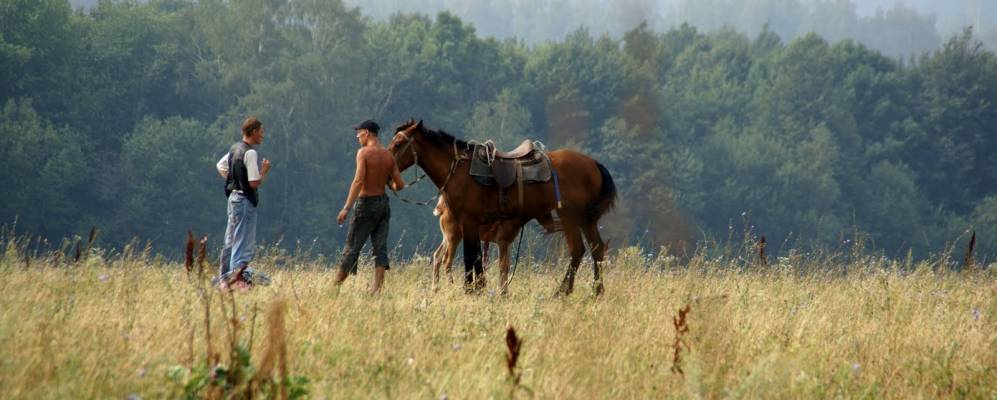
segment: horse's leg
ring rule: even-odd
[[[482,257],[481,255],[482,261],[483,271],[487,271],[488,267],[489,258],[489,254],[491,241],[483,240],[482,242],[483,248],[482,253]]]
[[[480,242],[479,239],[479,224],[475,221],[466,218],[462,223],[465,273],[464,278],[465,291],[470,292],[473,290],[484,286],[484,277],[481,273]],[[478,273],[477,280],[474,274]]]
[[[556,295],[569,295],[572,293],[575,276],[582,257],[585,251],[584,245],[581,238],[581,234],[578,227],[574,225],[564,224],[564,236],[569,248],[571,260],[565,276]]]
[[[593,261],[593,288],[596,296],[602,295],[604,291],[604,287],[601,274],[599,263],[604,261],[605,254],[607,249],[598,231],[598,226],[597,221],[583,225],[582,230],[584,235],[589,244],[590,251]]]
[[[506,295],[509,283],[508,279],[510,262],[510,249],[511,241],[505,239],[507,238],[502,238],[498,240],[499,256],[499,274],[500,294]]]
[[[486,286],[486,276],[484,272],[483,265],[483,260],[480,251],[477,259],[474,264],[475,282],[475,290],[483,290]]]

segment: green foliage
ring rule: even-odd
[[[176,117],[163,120],[147,118],[139,122],[134,131],[124,139],[121,152],[111,175],[98,178],[104,199],[116,205],[116,211],[102,223],[108,225],[105,230],[114,243],[123,243],[130,239],[135,226],[156,225],[155,234],[141,237],[163,245],[173,244],[189,230],[197,232],[210,232],[225,221],[212,205],[224,204],[223,180],[214,169],[215,162],[227,151],[227,144],[222,133],[197,121]]]
[[[220,364],[211,366],[201,362],[198,367],[188,368],[182,365],[174,365],[167,370],[166,379],[180,393],[179,397],[188,400],[211,398],[253,398],[257,396],[270,399],[285,398],[289,400],[307,398],[308,394],[309,378],[298,375],[283,378],[258,376],[258,369],[253,365],[250,352],[244,345],[237,345],[236,365],[228,366]],[[286,390],[287,397],[280,397],[281,390]]]
[[[518,95],[511,90],[507,89],[502,91],[494,101],[479,102],[475,107],[467,130],[476,136],[487,135],[486,137],[477,137],[481,141],[491,139],[502,148],[512,148],[518,144],[522,137],[532,129],[531,113],[522,103]]]
[[[48,111],[50,107],[56,107],[66,104],[62,85],[72,77],[74,57],[78,55],[77,50],[80,45],[76,22],[71,17],[71,9],[65,0],[11,0],[0,3],[0,57],[0,99],[5,100],[29,96],[36,99],[43,110]]]
[[[0,179],[9,194],[0,208],[0,221],[18,221],[18,228],[52,237],[68,236],[94,221],[114,246],[138,235],[168,249],[188,228],[220,238],[224,221],[220,180],[212,165],[238,137],[238,124],[248,115],[260,116],[268,130],[261,154],[275,164],[262,191],[260,241],[311,242],[320,253],[336,253],[345,232],[333,223],[353,170],[355,147],[350,124],[373,117],[385,127],[382,140],[389,140],[393,125],[412,116],[471,140],[493,139],[506,148],[526,138],[543,140],[549,147],[584,149],[609,168],[621,192],[620,208],[605,224],[615,244],[643,240],[651,247],[725,236],[740,222],[767,236],[773,253],[786,240],[830,247],[860,232],[882,249],[900,252],[911,246],[919,256],[936,251],[972,227],[981,232],[981,251],[991,251],[986,231],[997,181],[997,106],[997,58],[969,30],[906,62],[874,50],[900,39],[875,34],[875,23],[904,27],[921,36],[926,19],[900,6],[873,17],[857,17],[846,1],[818,4],[829,20],[815,21],[797,1],[758,0],[742,14],[711,2],[688,4],[687,16],[712,15],[718,7],[730,15],[699,27],[682,24],[661,32],[662,20],[636,21],[656,11],[642,2],[623,2],[615,8],[593,3],[588,11],[628,22],[618,38],[575,26],[563,39],[527,46],[523,41],[485,38],[478,32],[495,32],[496,24],[473,25],[455,15],[520,12],[495,9],[494,2],[434,15],[400,13],[374,21],[338,0],[207,0],[105,1],[75,14],[65,0],[11,1],[0,4],[0,99],[5,105],[0,126],[0,153],[9,170]],[[428,211],[396,202],[391,237],[407,249],[436,240],[436,224]],[[751,36],[711,23],[751,23]],[[538,18],[548,18],[557,1],[536,7]],[[406,197],[430,197],[430,187],[414,187]],[[760,15],[777,16],[766,25]]]
[[[84,142],[78,133],[68,128],[58,128],[43,119],[33,108],[30,100],[18,101],[11,99],[6,101],[0,116],[0,158],[3,162],[5,172],[0,175],[0,187],[4,187],[3,205],[0,209],[0,218],[9,223],[18,221],[18,227],[38,235],[60,237],[68,231],[83,228],[91,218],[80,214],[82,207],[77,196],[90,184],[94,183],[93,170],[83,148]]]

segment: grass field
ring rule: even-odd
[[[189,278],[181,263],[168,263],[144,255],[94,256],[72,264],[54,255],[26,257],[15,241],[9,241],[0,271],[0,398],[183,398],[185,383],[195,396],[220,396],[222,388],[204,380],[207,348],[204,317],[210,318],[213,361],[233,371],[232,341],[251,354],[243,375],[305,377],[308,383],[290,378],[292,389],[307,389],[309,398],[739,398],[997,398],[997,275],[994,267],[972,272],[937,271],[928,261],[920,264],[870,257],[783,258],[771,266],[750,266],[731,258],[699,256],[679,264],[675,259],[647,259],[634,250],[615,251],[606,274],[606,296],[595,299],[590,292],[591,269],[583,266],[573,295],[565,299],[550,298],[565,269],[527,260],[505,297],[493,295],[494,277],[484,294],[466,295],[454,284],[432,293],[424,258],[390,270],[384,292],[375,298],[366,294],[371,270],[365,269],[337,292],[324,265],[262,258],[260,268],[271,273],[275,284],[229,295],[197,290],[202,284]],[[506,366],[506,331],[511,325],[523,341],[513,380]],[[674,317],[688,304],[683,333],[677,335]],[[286,349],[287,372],[280,372],[281,349]],[[236,331],[227,318],[235,308]],[[293,271],[274,267],[296,265]]]

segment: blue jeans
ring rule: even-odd
[[[234,192],[229,195],[227,208],[228,220],[225,236],[225,241],[219,264],[219,277],[226,280],[229,273],[238,268],[251,262],[255,253],[255,248],[257,209],[246,197],[239,193]]]

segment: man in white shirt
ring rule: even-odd
[[[226,179],[225,190],[228,200],[228,221],[225,236],[225,243],[220,259],[218,283],[224,289],[230,286],[247,286],[246,281],[243,276],[255,254],[256,217],[259,200],[257,190],[265,179],[271,167],[269,160],[263,158],[262,163],[254,146],[262,144],[264,136],[263,124],[255,117],[248,117],[242,125],[243,140],[232,145],[229,151],[216,165],[219,174]]]

